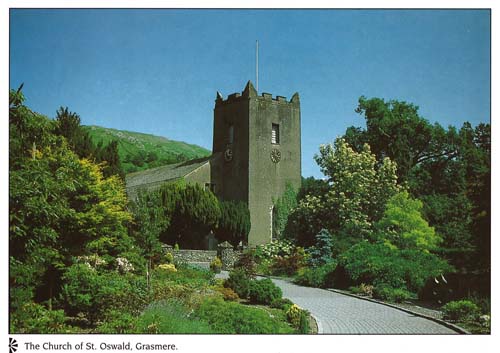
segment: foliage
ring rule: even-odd
[[[219,257],[215,257],[210,264],[210,269],[215,273],[220,273],[222,268],[222,262],[220,258]]]
[[[373,294],[374,285],[368,285],[364,283],[361,283],[359,286],[355,286],[349,287],[349,289],[352,293],[362,295],[371,297]]]
[[[382,233],[383,238],[399,248],[404,249],[415,249],[424,251],[428,251],[436,248],[441,239],[422,217],[421,212],[423,205],[421,201],[412,199],[406,191],[395,194],[388,202],[384,214],[381,220],[376,224],[376,228]]]
[[[177,272],[177,270],[174,264],[161,264],[157,266],[158,270],[166,272]]]
[[[272,228],[272,239],[281,239],[287,234],[284,234],[285,230],[287,226],[288,220],[289,215],[293,209],[297,206],[297,192],[291,184],[287,183],[285,187],[285,190],[282,196],[275,200],[273,200],[273,212],[272,219],[273,223]]]
[[[273,301],[282,297],[282,293],[281,289],[274,284],[271,279],[266,278],[261,280],[253,280],[250,285],[249,292],[249,296],[250,302],[259,304],[263,304],[270,305]]]
[[[332,258],[333,240],[331,234],[326,229],[322,229],[316,236],[315,245],[307,249],[309,257],[308,263],[313,267],[318,267],[330,262]]]
[[[216,234],[219,241],[227,241],[236,246],[240,241],[246,243],[251,226],[250,219],[250,215],[247,204],[243,202],[229,201],[219,201],[221,215],[218,221],[218,226]]]
[[[10,332],[20,334],[26,333],[33,334],[45,334],[66,333],[71,332],[71,328],[65,323],[66,318],[63,310],[48,310],[42,305],[32,302],[28,302],[24,304],[10,316]]]
[[[458,301],[453,301],[449,302],[442,307],[443,315],[444,313],[444,319],[448,320],[457,321],[475,321],[479,319],[480,313],[480,308],[476,304],[471,301],[467,300],[462,300]]]
[[[217,298],[207,298],[195,312],[197,317],[208,322],[213,330],[218,333],[257,334],[266,334],[293,333],[293,329],[286,324],[275,317],[271,317],[266,310],[259,308],[254,308],[231,302],[226,302]]]
[[[139,283],[132,285],[126,277],[115,272],[106,272],[100,273],[94,269],[83,264],[76,264],[67,268],[62,278],[63,282],[61,297],[64,304],[66,313],[73,315],[83,313],[86,318],[93,322],[105,316],[109,310],[115,309],[130,312],[137,312],[144,303],[146,292],[144,286]]]
[[[81,159],[72,151],[65,138],[57,134],[58,124],[24,106],[22,92],[11,90],[9,100],[10,167],[9,178],[9,246],[11,269],[11,276],[17,273],[16,277],[11,277],[11,292],[22,294],[27,303],[36,295],[37,302],[47,300],[50,309],[53,299],[59,296],[62,274],[67,266],[71,266],[77,257],[93,255],[101,257],[111,267],[114,263],[114,258],[131,256],[134,252],[126,225],[132,218],[126,209],[127,201],[123,181],[117,176],[104,177],[100,166],[87,159]],[[15,303],[11,310],[19,309],[19,305]]]
[[[206,321],[198,319],[192,317],[187,309],[180,300],[172,299],[165,301],[151,304],[137,320],[136,333],[165,334],[202,333],[215,333]]]
[[[303,248],[297,247],[293,253],[287,256],[280,256],[272,258],[272,260],[269,269],[270,273],[274,275],[280,275],[291,276],[295,274],[298,270],[306,265],[306,260],[307,256]]]
[[[373,287],[373,297],[379,299],[386,301],[400,303],[413,297],[413,296],[408,290],[401,288],[393,288],[387,285],[381,284]]]
[[[123,312],[120,310],[111,310],[107,316],[106,321],[102,322],[98,325],[96,329],[96,333],[103,334],[120,334],[135,333],[136,329],[137,317],[133,315],[128,312]]]
[[[230,288],[222,287],[223,288],[218,288],[218,290],[222,295],[224,300],[227,301],[237,301],[239,298],[238,294],[235,292]]]
[[[397,249],[391,244],[380,242],[373,244],[365,241],[355,245],[341,256],[340,262],[347,272],[354,283],[361,283],[372,284],[376,286],[383,284],[395,288],[405,288],[412,292],[418,292],[424,285],[427,279],[438,276],[452,270],[446,262],[433,254],[412,249],[404,250]]]
[[[337,139],[334,144],[320,146],[320,154],[314,157],[324,174],[328,177],[330,188],[327,193],[319,196],[307,195],[299,204],[290,217],[296,231],[296,240],[299,245],[308,247],[313,245],[315,235],[323,228],[329,230],[337,239],[335,243],[337,253],[344,251],[355,242],[371,237],[373,230],[373,223],[382,217],[386,201],[399,190],[396,174],[396,165],[387,158],[378,164],[368,145],[364,145],[360,152],[356,152],[342,139]]]
[[[294,246],[292,242],[286,239],[284,240],[276,240],[269,243],[257,246],[255,253],[255,257],[260,260],[264,258],[274,258],[279,256],[283,257],[291,255],[294,251]]]
[[[271,308],[275,308],[287,311],[289,307],[290,307],[294,304],[290,299],[286,298],[279,298],[274,300],[273,300],[270,305]]]
[[[240,269],[245,272],[246,276],[250,278],[254,278],[256,273],[256,254],[255,250],[251,249],[246,249],[240,256],[238,260],[234,265],[234,269]]]
[[[299,270],[294,280],[294,282],[300,285],[322,288],[333,288],[334,284],[334,276],[337,264],[333,259],[330,262],[318,267],[307,267]]]
[[[305,334],[309,333],[310,328],[309,325],[309,313],[299,307],[295,303],[286,310],[286,315],[289,322],[297,329],[299,333]]]
[[[163,258],[166,263],[172,263],[174,262],[174,258],[172,253],[171,252],[167,252]]]
[[[212,192],[205,190],[197,184],[191,184],[181,181],[173,183],[166,183],[160,189],[161,207],[163,208],[165,217],[169,222],[169,226],[161,233],[160,240],[169,244],[177,243],[184,248],[202,248],[205,235],[212,229],[216,228],[217,223],[221,216],[221,211],[218,200]]]
[[[161,244],[159,238],[161,231],[168,226],[169,221],[165,216],[161,204],[160,193],[153,191],[142,191],[137,194],[137,198],[130,204],[130,208],[134,216],[134,221],[131,227],[132,233],[136,243],[142,251],[142,255],[148,260],[148,268],[151,269],[153,257],[159,257],[162,251]]]
[[[412,196],[417,197],[423,202],[425,217],[429,223],[444,238],[438,253],[451,261],[454,266],[468,272],[477,271],[487,272],[490,268],[491,226],[491,137],[490,124],[479,123],[475,128],[469,122],[465,122],[460,129],[451,126],[445,129],[438,124],[431,124],[419,115],[418,107],[410,103],[372,98],[360,97],[357,112],[365,116],[366,128],[348,127],[345,136],[346,141],[357,151],[361,151],[364,143],[369,144],[379,163],[387,156],[397,163],[399,180],[406,183]]]
[[[242,268],[236,268],[229,272],[229,276],[224,283],[224,287],[230,288],[236,292],[240,298],[246,298],[249,296],[251,283],[251,279],[248,275]]]

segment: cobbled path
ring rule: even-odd
[[[384,305],[371,302],[322,289],[299,286],[284,280],[272,279],[282,290],[284,298],[288,298],[301,307],[309,311],[318,320],[319,333],[332,334],[456,334],[456,332],[440,324]]]
[[[273,279],[273,282],[283,290],[283,297],[288,298],[301,307],[309,311],[317,320],[319,333],[328,334],[456,334],[456,332],[433,321],[404,312],[384,305],[371,302],[322,289],[298,286],[288,281],[280,279]],[[216,277],[226,278],[228,273],[224,271]]]

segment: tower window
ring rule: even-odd
[[[280,142],[279,124],[274,124],[273,122],[272,126],[272,130],[271,139],[272,144],[279,144]]]
[[[230,144],[232,144],[234,141],[234,127],[232,124],[230,127],[229,125],[228,135],[228,139]]]

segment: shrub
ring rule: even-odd
[[[125,303],[132,308],[137,307],[136,303],[127,303],[131,299],[140,299],[136,296],[132,295],[133,289],[127,279],[127,276],[121,275],[116,272],[106,272],[100,273],[94,269],[83,264],[76,264],[69,267],[63,275],[62,297],[66,311],[70,314],[75,314],[82,312],[90,321],[94,321],[103,316],[106,311],[122,305]]]
[[[254,303],[265,304],[271,304],[274,300],[282,298],[282,293],[281,289],[274,284],[271,279],[263,279],[261,280],[255,280],[251,282],[249,290],[249,297],[250,301]]]
[[[295,274],[299,269],[305,266],[305,254],[304,249],[299,247],[295,249],[293,253],[289,255],[281,256],[274,257],[271,266],[270,270],[272,274],[277,275],[282,275],[291,276]]]
[[[180,301],[176,299],[169,300],[155,303],[150,305],[138,319],[136,326],[136,333],[174,334],[191,333],[214,333],[209,324],[205,321],[192,317]]]
[[[478,306],[472,302],[468,300],[462,300],[458,301],[452,301],[444,305],[442,308],[445,319],[453,321],[465,321],[465,322],[478,320],[480,314],[480,310]]]
[[[280,299],[276,299],[271,302],[270,307],[273,308],[284,310],[286,311],[287,310],[294,304],[290,299],[286,298],[278,298]]]
[[[210,264],[210,269],[215,273],[220,273],[222,268],[222,262],[220,258],[219,257],[215,257]]]
[[[65,333],[70,332],[71,328],[65,324],[66,317],[63,310],[48,310],[40,304],[29,302],[21,306],[20,308],[10,315],[10,322],[11,324],[10,331],[14,333],[23,334],[46,334]]]
[[[309,316],[309,312],[305,310],[301,310],[299,323],[298,332],[302,334],[306,334],[310,333]]]
[[[174,264],[170,263],[166,264],[161,264],[157,266],[158,269],[162,271],[171,272],[177,272],[177,270]]]
[[[118,310],[114,310],[107,314],[106,321],[102,323],[96,328],[96,332],[102,334],[123,334],[132,333],[136,332],[136,324],[137,318],[129,313],[126,312],[124,313]]]
[[[302,311],[298,305],[294,304],[286,311],[286,315],[288,320],[294,327],[298,327],[300,322],[300,315],[301,311]]]
[[[405,289],[401,288],[393,288],[389,286],[385,285],[379,285],[374,287],[373,288],[373,297],[379,299],[391,302],[395,302],[400,303],[411,298],[412,298],[412,294]]]
[[[322,288],[333,287],[334,274],[336,266],[336,262],[332,261],[331,262],[319,267],[307,268],[299,270],[295,278],[294,282],[298,284],[306,286]]]
[[[247,298],[249,294],[250,288],[251,280],[245,270],[241,268],[236,268],[229,273],[229,277],[224,283],[224,287],[230,288],[236,292],[240,298]]]
[[[164,261],[169,264],[172,264],[174,262],[174,258],[172,253],[171,252],[167,252],[164,256]]]
[[[225,301],[237,301],[239,298],[238,294],[235,292],[230,288],[223,287],[221,288],[216,289],[222,294]]]
[[[435,255],[418,250],[400,250],[389,244],[381,242],[373,244],[366,242],[360,242],[352,247],[341,256],[341,263],[352,280],[356,283],[384,284],[393,288],[405,288],[413,292],[417,292],[424,286],[425,282],[428,278],[436,277],[451,270],[450,266],[446,262]]]
[[[332,236],[326,229],[322,229],[315,237],[315,246],[308,248],[308,253],[310,257],[309,264],[314,267],[318,267],[326,264],[330,262],[332,258],[333,241]]]
[[[206,298],[195,312],[197,317],[209,323],[213,331],[217,333],[259,334],[293,333],[293,329],[284,322],[275,317],[272,317],[266,310],[246,306],[232,302],[225,302],[219,298]]]
[[[241,269],[246,273],[247,277],[251,277],[251,278],[255,277],[256,271],[255,252],[253,249],[249,249],[244,252],[243,253],[238,260],[234,265],[235,270],[236,269]]]

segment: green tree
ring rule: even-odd
[[[126,210],[127,201],[123,182],[117,177],[104,178],[99,167],[86,159],[80,159],[68,146],[66,138],[56,134],[56,123],[43,116],[33,112],[23,104],[24,98],[21,92],[11,90],[9,102],[10,139],[9,208],[9,235],[11,296],[13,300],[11,310],[15,310],[18,305],[33,299],[37,292],[37,300],[51,300],[57,293],[62,270],[74,262],[76,257],[94,254],[106,257],[110,266],[113,258],[131,250],[131,241],[128,237],[126,223],[132,218]]]
[[[412,200],[407,191],[403,191],[396,194],[387,202],[386,209],[382,218],[375,225],[379,232],[381,237],[401,249],[415,249],[427,252],[436,248],[441,239],[435,232],[434,228],[430,227],[425,219],[423,218],[421,213],[423,205],[421,201],[413,199]]]
[[[165,215],[169,221],[169,226],[161,235],[161,240],[166,243],[171,244],[178,243],[181,247],[190,248],[199,248],[203,246],[203,240],[210,230],[215,229],[221,216],[221,211],[219,203],[214,194],[210,190],[205,190],[197,184],[190,184],[183,181],[172,183],[167,183],[160,188],[160,194]]]
[[[243,202],[229,201],[220,201],[219,204],[221,212],[221,216],[218,222],[218,226],[216,234],[219,241],[227,241],[236,246],[241,241],[246,243],[248,238],[248,234],[251,228],[250,215],[247,204]]]

